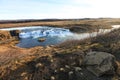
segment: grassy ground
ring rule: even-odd
[[[11,49],[8,49],[4,51],[3,49],[3,53],[9,53],[10,56],[12,54],[16,52],[18,53],[14,55],[24,56],[24,57],[11,56],[11,58],[7,60],[13,59],[15,60],[12,60],[7,64],[1,65],[0,69],[1,71],[1,75],[0,77],[4,80],[10,79],[23,80],[37,80],[45,78],[46,79],[56,78],[56,80],[69,80],[68,76],[65,75],[70,71],[74,71],[74,67],[79,66],[80,64],[80,58],[82,61],[82,54],[86,55],[85,54],[90,51],[101,51],[108,52],[112,54],[116,57],[117,61],[117,64],[120,65],[120,44],[120,29],[116,30],[115,30],[109,33],[107,33],[103,35],[99,35],[96,37],[90,38],[83,40],[78,40],[68,41],[63,43],[56,46],[47,47],[45,48],[41,47],[37,47],[26,50],[27,49],[19,49],[15,47],[10,51],[7,51]],[[58,70],[58,71],[57,75],[51,73],[55,71],[53,70]],[[118,76],[116,75],[112,77],[115,79],[111,79],[109,80],[114,80],[118,78]],[[120,72],[120,66],[118,66],[118,75]],[[40,68],[36,68],[37,65]],[[65,70],[66,73],[65,74],[64,71]],[[70,66],[70,69],[66,69],[69,68]],[[9,54],[5,55],[7,56]],[[60,71],[63,70],[63,72]],[[10,52],[13,51],[15,52]],[[15,58],[17,57],[17,59]],[[24,52],[21,52],[22,51]],[[39,72],[40,71],[42,72]]]
[[[87,19],[83,20],[77,19],[72,20],[73,19],[69,20],[64,20],[50,21],[36,21],[38,20],[34,21],[30,21],[26,22],[22,21],[23,22],[15,21],[11,22],[9,21],[5,23],[1,22],[0,23],[0,28],[16,27],[20,27],[24,26],[22,27],[27,26],[45,26],[60,27],[69,28],[70,29],[74,32],[81,31],[90,31],[95,30],[101,28],[109,28],[112,26],[109,24],[114,24],[114,21],[118,22],[119,24],[119,19],[111,19],[113,20],[109,19]],[[111,23],[112,21],[113,23]],[[76,30],[77,28],[77,31]]]
[[[120,58],[118,55],[119,55],[120,51],[120,29],[116,29],[118,30],[113,30],[112,32],[101,35],[99,35],[95,37],[91,37],[84,40],[77,40],[67,41],[57,46],[60,48],[66,49],[68,50],[72,49],[70,50],[77,49],[75,50],[79,49],[85,52],[94,51],[101,51],[108,52],[116,56],[117,60],[119,60]]]
[[[54,46],[40,47],[36,47],[28,49],[19,48],[15,46],[14,47],[14,42],[12,43],[4,44],[0,45],[0,78],[3,80],[43,80],[43,78],[46,80],[69,80],[69,76],[65,76],[66,72],[74,71],[74,67],[79,66],[82,59],[82,55],[85,54],[90,51],[101,51],[108,52],[112,54],[116,57],[118,66],[118,73],[116,74],[120,74],[120,29],[119,29],[112,31],[112,32],[101,35],[96,36],[98,37],[93,37],[82,40],[77,40],[67,41],[61,44]],[[92,25],[91,27],[93,27],[93,25],[101,25],[107,24],[107,29],[109,24],[117,24],[120,22],[117,20],[109,20],[103,19],[105,20],[86,20],[82,22],[83,21],[62,21],[44,22],[44,24],[45,25],[55,26],[60,27],[64,27],[68,28],[70,26],[72,27],[81,25],[85,27],[85,26]],[[13,23],[1,24],[0,26],[3,27],[12,27],[21,26],[36,25],[42,25],[43,23],[39,22],[31,22],[29,23],[19,23],[11,24]],[[113,80],[118,79],[118,75],[114,75],[117,76],[117,77]],[[54,75],[53,71],[57,72]],[[70,68],[70,69],[67,68],[71,67]],[[109,79],[112,80],[114,79]]]

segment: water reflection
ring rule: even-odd
[[[42,46],[53,45],[61,43],[68,40],[76,40],[76,39],[78,40],[86,38],[91,37],[97,36],[99,34],[103,34],[109,32],[114,29],[116,29],[120,27],[120,25],[115,25],[111,26],[114,28],[110,29],[100,29],[96,32],[88,33],[80,33],[82,34],[73,33],[70,31],[69,30],[69,29],[60,28],[48,27],[34,26],[36,27],[24,27],[14,28],[0,29],[1,30],[21,30],[21,33],[19,34],[20,40],[20,44],[19,42],[16,46],[22,47],[25,48],[29,48],[37,46]],[[46,40],[43,40],[44,39]]]

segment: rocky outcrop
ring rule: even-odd
[[[89,53],[85,56],[85,57],[83,61],[83,64],[86,66],[87,70],[91,72],[97,76],[100,76],[106,74],[114,74],[115,72],[116,66],[115,61],[115,57],[112,55],[108,53],[102,52],[91,52]]]

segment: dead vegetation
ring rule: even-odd
[[[110,19],[106,20],[101,19],[103,20],[99,19],[88,19],[84,20],[78,19],[73,20],[75,19],[71,20],[73,19],[69,20],[64,20],[50,21],[37,21],[35,20],[26,22],[22,21],[24,22],[19,22],[19,20],[14,22],[9,22],[11,23],[7,22],[9,23],[0,23],[0,28],[16,27],[20,27],[24,26],[22,27],[27,26],[48,26],[57,27],[61,27],[68,28],[77,26],[81,27],[85,27],[89,28],[87,27],[93,28],[91,27],[96,28],[109,28],[112,26],[108,25],[110,24],[106,22]]]
[[[80,68],[83,56],[84,55],[88,52],[93,51],[99,51],[108,52],[112,54],[116,57],[118,66],[117,75],[114,76],[116,77],[111,76],[103,79],[100,80],[114,80],[111,78],[117,79],[119,78],[120,70],[120,55],[119,57],[120,49],[120,29],[119,29],[105,34],[96,36],[96,37],[89,38],[82,40],[77,40],[67,41],[63,43],[56,46],[47,46],[46,48],[40,47],[36,47],[29,49],[24,49],[16,47],[13,45],[14,43],[7,45],[9,44],[4,44],[0,45],[0,79],[3,80],[80,80],[77,78],[76,77],[77,71],[81,70],[81,68]],[[80,30],[81,29],[80,26],[84,26],[85,28],[82,27],[83,31],[85,29],[92,29],[87,26],[95,27],[96,24],[96,28],[100,27],[104,23],[106,25],[104,21],[98,26],[98,23],[93,21],[96,21],[94,20],[88,20],[86,21],[81,22],[79,21],[71,21],[73,22],[69,21],[45,22],[37,22],[23,23],[7,24],[0,24],[0,26],[7,27],[27,26],[38,25],[47,25],[52,26],[63,27],[68,28],[68,27],[72,28],[75,26],[79,26]],[[84,68],[84,66],[82,66],[83,72],[85,71],[85,75],[86,74],[90,74],[83,77],[78,77],[83,80],[85,80],[86,76],[88,77],[88,80],[94,80],[90,78],[94,76],[91,73],[87,72],[86,72]],[[110,23],[112,22],[108,21],[106,21]],[[83,75],[81,72],[80,75]],[[107,23],[107,27],[108,29],[108,25]],[[97,79],[95,76],[95,80]],[[100,19],[100,21],[99,24],[101,21]]]
[[[68,49],[66,50],[77,49],[75,50],[80,49],[86,52],[89,51],[99,51],[108,52],[114,55],[115,55],[118,60],[120,59],[118,55],[119,55],[120,51],[120,29],[116,29],[118,30],[113,30],[112,32],[96,36],[97,37],[92,37],[82,40],[75,40],[63,42],[62,44],[58,45],[59,48]]]

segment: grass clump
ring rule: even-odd
[[[91,37],[83,40],[75,40],[63,42],[63,43],[58,45],[58,47],[62,48],[63,49],[74,49],[78,47],[80,48],[78,49],[85,52],[94,51],[101,51],[108,52],[114,55],[115,55],[118,60],[120,59],[120,57],[118,56],[120,52],[120,29],[116,29],[118,30],[114,30],[108,33],[99,35],[95,37]]]

